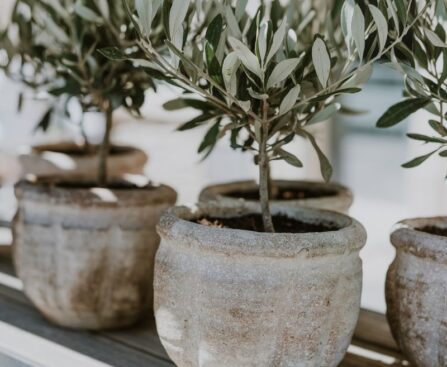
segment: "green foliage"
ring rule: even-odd
[[[436,135],[407,134],[410,139],[437,146],[436,149],[403,165],[406,168],[412,168],[420,165],[437,153],[442,157],[446,157],[445,150],[447,146],[447,130],[446,123],[447,113],[445,106],[447,99],[447,38],[446,34],[447,8],[445,0],[426,1],[428,8],[411,29],[403,43],[399,45],[389,59],[393,67],[404,75],[405,81],[405,94],[407,99],[390,108],[378,122],[378,127],[390,127],[401,122],[416,111],[424,109],[434,116],[427,122]],[[413,5],[408,16],[413,17],[419,10]]]
[[[137,12],[131,14],[141,39],[141,44],[147,60],[156,66],[170,82],[197,96],[199,116],[179,128],[184,130],[208,123],[213,124],[200,148],[212,147],[229,132],[233,148],[253,151],[257,156],[262,150],[267,152],[269,161],[284,160],[297,168],[303,163],[284,149],[297,135],[310,141],[320,158],[323,177],[328,180],[333,172],[329,162],[307,129],[309,125],[326,120],[335,114],[341,107],[337,100],[344,95],[358,92],[371,75],[373,62],[391,56],[394,47],[400,44],[417,14],[410,11],[412,1],[402,0],[395,2],[381,0],[371,1],[369,6],[349,0],[294,1],[283,7],[278,0],[272,1],[271,6],[261,5],[253,16],[246,11],[247,1],[143,0],[153,17],[156,8],[163,19],[170,56],[159,52],[150,39],[153,25],[147,18],[147,13],[138,9],[139,0],[135,2]],[[165,105],[169,109],[192,106],[189,94],[185,102],[174,101]]]
[[[137,46],[137,35],[121,1],[109,0],[17,0],[9,27],[0,37],[0,49],[6,50],[7,58],[2,66],[9,76],[28,85],[39,92],[45,92],[56,97],[65,96],[77,98],[85,111],[92,109],[97,110],[113,109],[124,106],[137,115],[144,100],[144,92],[150,87],[154,87],[153,75],[145,68],[136,68],[129,62],[117,63],[99,53],[97,49],[109,47],[107,56],[117,58],[116,54],[109,54],[114,50],[119,50],[127,57],[140,58],[143,54]],[[151,41],[156,48],[161,44],[162,29],[153,28]],[[159,18],[155,21],[160,23]]]

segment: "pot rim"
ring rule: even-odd
[[[340,198],[344,198],[353,202],[353,194],[351,190],[345,186],[337,183],[328,183],[319,181],[303,180],[274,180],[275,184],[282,188],[298,188],[308,189],[306,188],[328,190],[335,192],[334,194],[320,197],[315,197],[299,199],[281,199],[271,200],[271,202],[276,203],[290,202],[294,201],[299,202],[310,202],[324,200],[340,200]],[[249,202],[259,202],[256,200],[247,199],[241,198],[239,199],[232,196],[227,196],[227,193],[237,190],[245,191],[254,190],[258,188],[257,182],[253,180],[245,180],[241,181],[234,181],[225,183],[210,185],[204,188],[200,195],[200,201],[207,201],[215,199],[236,200],[243,200]]]
[[[425,218],[419,218],[407,219],[399,222],[393,227],[391,235],[391,242],[396,249],[401,249],[406,250],[419,257],[437,257],[442,256],[447,259],[447,237],[418,230],[418,228],[429,226],[437,226],[443,228],[447,228],[447,217],[429,217]]]
[[[204,215],[223,216],[229,217],[260,213],[260,209],[251,207],[243,204],[231,205],[214,202],[199,204],[195,207],[178,206],[170,209],[164,213],[157,228],[161,237],[178,246],[186,247],[226,254],[241,254],[251,256],[276,257],[294,257],[304,252],[308,257],[332,254],[343,254],[359,251],[366,243],[366,232],[363,226],[356,220],[346,215],[331,211],[307,208],[296,208],[272,207],[272,215],[286,215],[293,218],[310,222],[322,221],[336,223],[341,229],[327,232],[291,233],[264,233],[245,230],[211,227],[199,224],[191,221]]]
[[[18,200],[29,200],[41,203],[46,201],[50,204],[70,205],[113,206],[143,206],[155,204],[162,202],[168,202],[174,205],[177,199],[177,194],[175,190],[169,186],[161,184],[155,184],[151,182],[143,175],[127,175],[121,179],[112,179],[108,182],[118,186],[123,185],[123,188],[106,187],[104,188],[100,187],[89,179],[81,176],[77,177],[70,177],[52,176],[38,177],[32,175],[18,182],[15,186],[15,193]],[[143,179],[147,180],[146,185],[139,185],[130,179]],[[75,187],[63,186],[74,183],[79,185],[79,187]]]

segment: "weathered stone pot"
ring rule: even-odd
[[[153,262],[160,241],[155,229],[162,212],[175,203],[177,194],[168,186],[137,188],[122,183],[110,186],[110,189],[96,188],[87,184],[57,183],[43,180],[37,184],[24,181],[17,184],[16,193],[19,203],[19,209],[14,222],[13,255],[19,278],[23,281],[25,293],[42,314],[51,321],[65,327],[91,330],[117,328],[133,324],[150,309],[153,303]]]
[[[406,356],[414,366],[423,367],[442,367],[447,366],[447,224],[447,218],[407,219],[398,224],[391,235],[391,241],[397,251],[395,259],[388,272],[386,287],[386,294],[388,309],[387,314],[393,334],[400,347]]]
[[[362,283],[362,268],[359,252],[366,242],[366,232],[358,222],[342,214],[306,208],[273,209],[275,218],[281,213],[305,223],[320,224],[331,230],[319,233],[282,233],[272,234],[197,224],[197,220],[205,218],[212,224],[216,218],[241,218],[258,212],[249,207],[222,206],[216,202],[201,205],[195,211],[184,207],[174,208],[163,215],[158,228],[161,244],[156,257],[154,288],[155,299],[154,306],[158,331],[163,345],[176,365],[180,367],[276,367],[280,366],[325,367],[337,366],[348,348],[359,314]]]
[[[22,168],[23,176],[30,174],[40,177],[51,176],[83,178],[88,179],[95,179],[97,174],[98,164],[98,156],[96,148],[88,152],[78,145],[71,142],[63,142],[58,144],[40,145],[32,147],[30,154],[24,154],[19,157]],[[109,177],[118,178],[125,174],[142,174],[148,159],[147,155],[143,151],[136,148],[124,146],[112,146],[111,153],[108,158],[108,167]]]
[[[353,195],[350,189],[338,184],[306,181],[275,180],[276,196],[272,201],[273,206],[277,204],[288,207],[305,207],[337,211],[343,213],[348,213],[353,201]],[[258,205],[259,198],[258,187],[257,183],[253,181],[244,181],[210,186],[204,189],[200,195],[200,202],[206,202],[216,200],[231,204],[235,204],[243,198],[248,205]]]

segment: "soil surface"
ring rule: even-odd
[[[272,194],[271,200],[293,200],[308,199],[328,197],[337,196],[337,191],[328,189],[327,190],[315,188],[316,189],[308,188],[279,188]],[[256,190],[244,191],[235,191],[224,194],[224,196],[233,198],[258,201],[259,199],[259,192],[256,188]]]
[[[42,149],[38,148],[34,149],[41,153],[46,151],[55,153],[59,153],[68,155],[72,156],[83,157],[92,156],[98,154],[99,146],[92,146],[87,149],[81,146],[77,146],[73,145],[71,146],[67,146],[61,145],[60,147],[52,146],[43,146]],[[123,154],[127,153],[132,151],[132,149],[128,147],[112,146],[109,153],[111,156]]]
[[[139,186],[135,184],[128,182],[112,182],[107,184],[104,188],[113,190],[117,191],[122,190],[151,190],[156,187],[150,185],[143,186]],[[53,183],[55,184],[49,183],[48,186],[53,186],[58,188],[75,189],[90,189],[99,187],[97,183],[93,182],[77,182],[73,181],[69,182],[68,182]]]
[[[442,228],[434,226],[428,226],[420,228],[419,228],[416,230],[423,232],[431,234],[440,236],[447,237],[447,228]]]
[[[273,220],[276,233],[318,233],[336,231],[340,229],[335,223],[330,222],[308,223],[292,219],[286,216],[275,216]],[[196,221],[199,224],[220,228],[226,228],[252,231],[261,233],[265,232],[261,215],[257,215],[253,214],[253,215],[231,218],[203,217]]]

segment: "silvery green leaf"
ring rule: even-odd
[[[222,69],[222,73],[225,85],[228,92],[233,96],[235,96],[237,92],[237,71],[240,65],[240,60],[236,52],[232,52],[226,56],[223,62]]]
[[[358,53],[361,62],[363,58],[365,47],[365,19],[363,14],[359,6],[357,5],[354,10],[354,13],[352,21],[352,34]]]
[[[348,53],[351,54],[352,52],[351,48],[352,32],[352,26],[351,28],[354,11],[355,5],[355,4],[352,0],[348,0],[344,2],[344,3],[341,14],[341,26],[342,30],[348,50]]]
[[[43,2],[48,5],[52,7],[56,12],[64,18],[66,19],[70,17],[70,15],[67,9],[64,8],[61,4],[60,0],[44,0]]]
[[[243,112],[249,112],[251,107],[251,102],[249,101],[238,101],[239,106],[245,111]]]
[[[53,19],[44,11],[40,7],[34,9],[34,15],[37,23],[44,29],[52,36],[61,43],[67,44],[71,41],[69,37],[62,28],[57,25]]]
[[[282,115],[288,113],[294,106],[298,98],[301,91],[301,89],[300,85],[296,85],[293,89],[292,88],[284,98],[280,105],[280,109],[279,111],[280,115]]]
[[[259,55],[262,63],[264,62],[266,56],[268,44],[267,46],[267,35],[268,27],[267,23],[264,22],[259,29],[258,44]]]
[[[226,18],[229,31],[232,36],[238,39],[242,39],[242,34],[237,20],[235,16],[231,7],[232,6],[227,6],[225,9],[225,16]]]
[[[270,97],[269,96],[268,94],[261,94],[256,92],[251,88],[249,88],[248,91],[251,97],[255,99],[262,100],[266,100]]]
[[[297,33],[300,33],[304,31],[309,24],[313,21],[317,14],[315,10],[312,9],[304,18],[300,23],[298,29],[297,28]]]
[[[294,71],[298,65],[300,59],[296,58],[288,59],[281,62],[277,65],[275,67],[267,82],[267,90],[274,86],[280,83],[289,77]]]
[[[284,19],[281,24],[277,31],[275,33],[273,38],[272,45],[268,54],[267,58],[265,62],[266,66],[270,62],[281,47],[283,44],[286,34],[286,29],[287,23],[286,19]]]
[[[399,30],[399,19],[395,8],[394,7],[393,2],[390,0],[386,0],[387,4],[387,8],[389,12],[389,16],[392,16],[396,29]]]
[[[178,41],[179,35],[175,35],[180,28],[183,32],[183,23],[186,17],[191,0],[174,0],[170,11],[169,18],[169,27],[170,35],[174,44],[175,44],[174,39],[175,37]]]
[[[110,11],[108,3],[108,0],[98,0],[97,5],[99,9],[101,14],[105,19],[109,19],[110,15]]]
[[[425,28],[424,30],[428,39],[432,45],[436,47],[447,48],[447,44],[434,32],[429,29]]]
[[[76,14],[85,20],[97,23],[101,23],[102,21],[101,17],[95,12],[91,9],[85,6],[79,1],[77,1],[74,8]]]
[[[340,110],[341,106],[339,103],[329,105],[322,110],[317,113],[308,123],[308,125],[315,124],[321,122],[326,121],[331,118],[334,114]]]
[[[380,10],[376,7],[372,5],[369,5],[369,9],[372,15],[377,28],[377,31],[379,36],[380,52],[382,52],[385,48],[388,36],[388,24],[387,20]]]
[[[179,29],[175,32],[172,39],[172,43],[175,47],[176,49],[181,51],[183,47],[183,44],[184,32],[182,24]],[[179,56],[171,50],[170,50],[172,65],[175,69],[178,69],[180,60]]]
[[[158,12],[161,7],[163,3],[163,0],[152,0],[152,17],[151,21],[153,21]]]
[[[153,9],[152,6],[152,0],[135,0],[135,7],[142,27],[147,37],[148,36],[149,37],[151,33],[151,26]]]
[[[245,67],[256,75],[261,76],[261,68],[257,57],[249,50],[247,46],[237,39],[233,37],[229,37],[229,42],[233,49],[237,54],[239,58]]]
[[[287,37],[287,48],[290,50],[295,50],[297,47],[297,40],[298,38],[296,33],[294,30],[290,29],[288,32]]]
[[[329,79],[331,67],[331,63],[330,56],[327,49],[325,42],[321,38],[317,37],[313,44],[312,51],[312,58],[315,69],[319,80],[322,86],[326,87]]]
[[[235,16],[238,22],[239,21],[242,19],[242,18],[245,12],[247,6],[248,0],[238,0],[236,3]]]
[[[346,82],[341,86],[344,88],[350,88],[364,85],[371,78],[373,71],[373,66],[369,64],[363,66],[356,70],[353,76]]]

